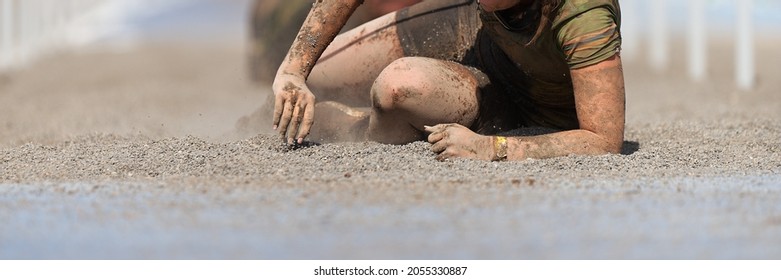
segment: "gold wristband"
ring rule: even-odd
[[[494,161],[503,161],[507,159],[507,141],[506,137],[498,136],[494,136],[493,139],[494,148],[493,146],[494,154],[494,155],[492,159]]]

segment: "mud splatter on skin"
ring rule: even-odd
[[[471,146],[467,148],[467,151],[472,154],[474,158],[486,160],[490,160],[490,152],[486,151],[492,151],[491,143],[487,141],[482,137],[478,137],[473,141]]]
[[[399,87],[392,95],[392,100],[393,104],[401,104],[405,102],[407,100],[411,98],[419,98],[421,95],[421,93],[414,89],[409,87]]]
[[[508,139],[508,158],[513,159],[536,158],[549,158],[573,154],[584,155],[595,155],[609,153],[620,153],[623,142],[625,107],[625,92],[622,68],[620,58],[616,57],[614,60],[606,61],[607,65],[593,69],[574,70],[572,77],[577,101],[576,105],[581,126],[579,130],[573,130],[538,136]]]
[[[589,72],[584,75],[573,75],[573,87],[576,93],[576,99],[581,101],[576,103],[581,129],[585,129],[602,136],[605,146],[600,148],[610,152],[616,153],[620,152],[623,141],[625,118],[625,86],[623,76],[623,69],[620,58],[616,56],[613,60],[605,63],[618,63],[614,66]]]
[[[441,127],[442,131],[434,131],[429,141],[435,141],[431,151],[438,154],[436,159],[441,161],[456,158],[465,158],[483,160],[488,161],[492,159],[493,155],[493,143],[491,137],[473,134],[467,131],[466,127],[456,128],[460,125],[452,124],[446,124]],[[456,132],[453,134],[450,132]]]
[[[371,91],[373,108],[379,112],[390,111],[387,109],[393,110],[409,106],[406,101],[411,98],[420,100],[423,90],[414,88],[410,86],[401,86],[397,88],[385,89],[380,89],[377,87],[373,87]],[[390,99],[390,104],[384,104],[384,102],[388,102],[388,96],[385,95],[389,95]],[[393,91],[389,93],[382,93],[382,91],[389,91]],[[415,106],[417,102],[413,101],[413,106]]]
[[[302,89],[293,83],[292,82],[288,82],[283,89],[286,91],[293,92],[300,92],[301,90]]]
[[[371,88],[375,80],[385,68],[398,58],[401,58],[403,54],[399,45],[394,23],[390,17],[384,17],[338,36],[335,40],[326,50],[313,69],[309,81],[309,86],[321,101],[336,101],[350,106],[365,107],[371,106],[370,97]]]
[[[322,55],[326,48],[333,40],[344,25],[349,17],[363,1],[328,1],[316,0],[311,10],[290,50],[284,66],[285,71],[292,70],[292,72],[305,78],[309,75],[317,59]]]
[[[451,70],[453,75],[450,76],[450,80],[456,85],[461,85],[457,87],[465,89],[474,89],[475,99],[467,98],[461,95],[458,96],[458,108],[453,112],[452,119],[457,120],[456,122],[469,127],[474,122],[478,115],[479,105],[474,103],[478,98],[478,81],[472,72],[462,65],[452,62],[440,61],[443,65]]]
[[[511,141],[517,139],[508,139],[508,158],[510,158],[511,151],[523,151],[521,156],[518,158],[543,158],[552,157],[551,154],[569,154],[569,150],[562,140],[560,136],[552,135],[539,135],[541,136],[527,137],[523,142],[517,141]]]
[[[452,2],[448,3],[441,1],[424,1],[405,10],[398,11],[397,18],[403,34],[400,34],[401,44],[406,54],[415,54],[415,56],[431,57],[445,60],[460,61],[465,55],[466,46],[471,45],[474,34],[479,28],[474,28],[474,24],[480,24],[479,20],[467,23],[461,20],[474,17],[476,12],[476,3],[466,1],[459,3]],[[423,17],[435,10],[437,16],[431,17]],[[474,5],[473,9],[469,8],[461,9],[465,5]],[[469,17],[463,14],[469,12]]]
[[[477,117],[477,80],[468,69],[457,63],[428,58],[408,58],[403,61],[395,63],[388,68],[391,72],[381,76],[376,85],[390,84],[388,91],[393,90],[388,96],[382,96],[383,89],[375,87],[373,91],[374,106],[380,110],[386,102],[407,112],[418,112],[412,117],[415,128],[428,124],[438,124],[431,122],[448,123],[457,123],[469,127]],[[424,119],[426,123],[421,123]]]
[[[345,51],[350,48],[361,46],[365,44],[371,44],[377,42],[392,43],[393,53],[397,49],[402,52],[402,47],[398,41],[398,35],[396,31],[396,21],[395,21],[369,32],[366,27],[361,28],[357,35],[351,35],[355,37],[347,43],[342,46],[331,51],[327,54],[324,54],[318,61],[318,63],[328,60]],[[370,63],[374,61],[366,61],[363,63]]]
[[[449,120],[448,122],[458,123],[468,127],[472,125],[478,114],[477,95],[478,82],[472,73],[464,66],[454,62],[439,60],[435,60],[434,67],[420,67],[424,74],[430,76],[435,82],[431,85],[440,89],[432,91],[437,94],[435,98],[441,100],[452,100],[440,108],[437,108],[441,117],[438,118]],[[465,90],[473,90],[468,93]]]

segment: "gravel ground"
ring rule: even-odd
[[[555,159],[500,163],[461,161],[437,162],[425,142],[396,146],[371,143],[312,144],[295,150],[281,146],[278,138],[259,127],[253,134],[233,130],[238,118],[252,113],[263,101],[268,88],[251,85],[246,79],[243,49],[232,45],[149,45],[130,52],[62,53],[0,79],[0,259],[99,258],[319,259],[323,258],[416,259],[588,259],[681,258],[748,259],[781,258],[781,139],[781,83],[775,78],[780,61],[771,41],[760,45],[760,86],[752,92],[733,91],[729,61],[714,59],[711,83],[692,84],[682,79],[682,64],[666,75],[649,72],[640,64],[627,63],[628,113],[624,154],[594,157],[573,156]],[[727,46],[715,49],[714,57],[730,57]]]

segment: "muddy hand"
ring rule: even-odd
[[[452,158],[467,158],[485,160],[491,160],[492,154],[491,137],[480,135],[459,124],[440,124],[432,127],[425,126],[424,130],[429,133],[428,142],[432,144],[432,151],[437,154],[437,160],[441,161]]]
[[[303,79],[291,77],[278,77],[274,83],[275,104],[274,108],[273,129],[278,131],[287,144],[302,143],[304,139],[309,133],[314,121],[314,113],[315,97],[307,87]]]

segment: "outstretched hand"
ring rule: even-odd
[[[309,133],[314,121],[315,96],[307,87],[304,79],[293,76],[281,75],[276,78],[274,82],[273,89],[275,96],[275,100],[273,120],[273,129],[278,131],[284,141],[291,145],[295,143],[302,144],[304,139]]]
[[[491,137],[480,135],[459,124],[440,124],[432,127],[426,126],[424,128],[426,132],[431,133],[428,137],[428,142],[432,144],[432,151],[437,154],[437,160],[441,161],[452,158],[466,158],[491,161],[493,156],[493,149]]]

